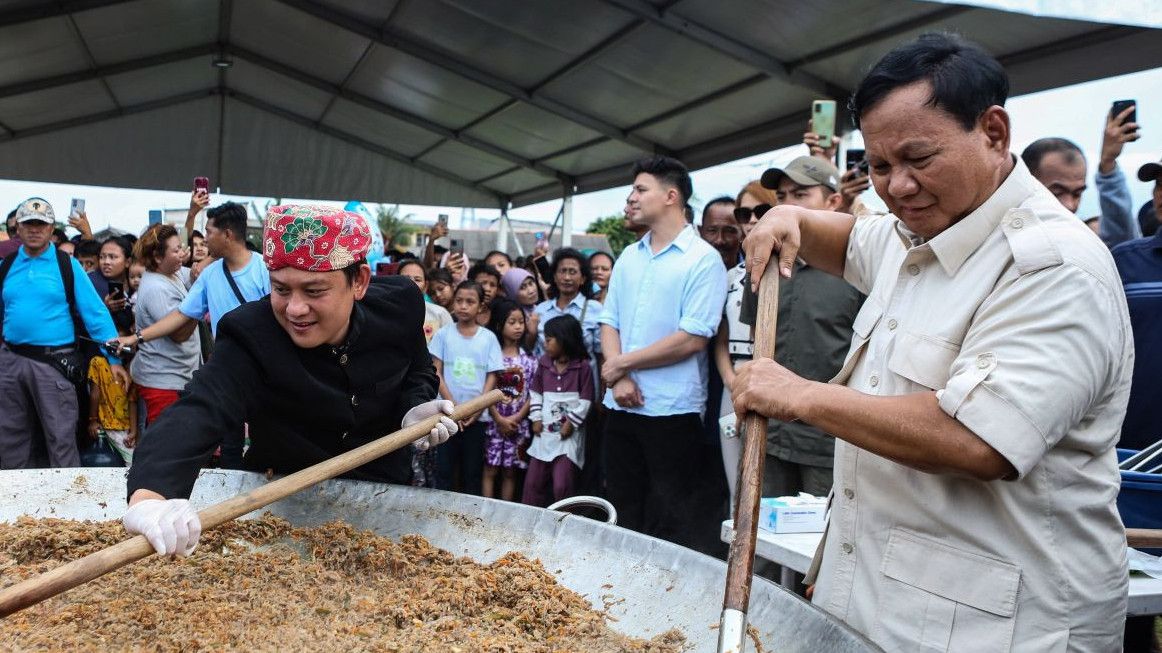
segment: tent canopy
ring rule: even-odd
[[[230,194],[370,200],[433,205],[488,207],[526,204],[625,184],[629,163],[651,151],[675,155],[697,169],[799,142],[813,98],[845,100],[868,66],[894,45],[925,31],[951,29],[978,41],[1006,64],[1014,95],[1162,66],[1162,39],[1155,29],[1024,15],[983,8],[905,0],[351,0],[68,0],[41,2],[0,0],[0,178],[184,191],[196,175],[210,175],[213,185]]]

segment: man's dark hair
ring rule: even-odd
[[[98,241],[92,240],[81,240],[75,247],[74,255],[77,259],[84,257],[99,257],[100,253],[101,245]]]
[[[8,213],[6,220],[6,227],[10,231],[15,231],[16,224],[14,221],[18,210],[14,209]]]
[[[366,265],[367,261],[364,259],[360,259],[343,268],[341,268],[349,287],[352,285],[359,272],[361,266]]]
[[[552,299],[559,297],[559,291],[556,285],[555,277],[561,262],[570,259],[577,261],[581,274],[582,280],[579,286],[579,291],[582,296],[588,298],[592,298],[592,285],[591,272],[588,260],[581,252],[573,248],[560,248],[553,253],[550,273],[548,295]]]
[[[235,202],[228,202],[207,210],[207,219],[212,222],[214,227],[219,230],[230,231],[236,239],[243,243],[246,243],[246,235],[247,213],[245,207]]]
[[[476,277],[481,274],[486,274],[494,277],[499,287],[502,276],[495,267],[481,261],[472,265],[467,274],[467,279],[475,281]]]
[[[702,223],[704,225],[711,208],[716,205],[728,205],[733,208],[736,204],[735,200],[732,196],[723,195],[714,198],[705,204],[702,213]]]
[[[928,105],[942,109],[956,118],[966,130],[972,130],[978,118],[991,106],[1003,106],[1009,93],[1009,78],[999,62],[979,46],[958,35],[939,32],[923,34],[913,41],[894,49],[882,57],[865,76],[851,97],[849,107],[855,127],[859,128],[861,116],[898,88],[920,81],[928,81],[933,88]]]
[[[64,230],[60,228],[54,228],[52,235],[52,239],[54,243],[58,245],[68,240],[68,238]]]
[[[632,175],[635,179],[640,173],[646,173],[656,178],[664,184],[677,188],[683,204],[688,202],[693,193],[691,180],[687,167],[680,161],[674,158],[660,155],[656,155],[638,160],[633,167]]]
[[[1055,137],[1049,137],[1036,140],[1028,146],[1021,154],[1021,158],[1032,174],[1036,175],[1039,170],[1040,163],[1046,155],[1053,153],[1061,153],[1067,164],[1073,164],[1079,161],[1084,162],[1085,158],[1081,149],[1073,142],[1063,138]]]

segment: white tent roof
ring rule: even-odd
[[[195,175],[207,175],[223,193],[489,207],[519,205],[624,184],[629,163],[648,152],[669,152],[696,169],[798,142],[813,98],[845,99],[868,66],[891,47],[923,31],[952,28],[981,43],[1007,65],[1015,95],[1162,65],[1162,38],[1156,29],[1033,16],[985,8],[905,0],[238,0],[62,0],[54,2],[0,1],[0,178],[184,191]]]

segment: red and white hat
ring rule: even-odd
[[[264,225],[263,246],[264,261],[269,271],[289,267],[310,271],[329,271],[340,270],[366,258],[371,244],[371,233],[367,222],[358,214],[333,207],[306,205],[281,205],[268,209]]]

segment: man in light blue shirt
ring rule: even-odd
[[[725,302],[727,273],[718,252],[698,236],[696,229],[687,223],[684,208],[693,190],[686,167],[675,159],[659,156],[640,160],[634,169],[634,183],[629,200],[638,221],[650,228],[648,234],[624,250],[613,270],[602,316],[603,379],[609,387],[603,402],[608,409],[604,441],[608,497],[618,510],[621,525],[684,545],[706,550],[705,543],[715,537],[714,525],[699,518],[713,513],[714,492],[706,492],[723,473],[703,451],[700,417],[707,399],[707,342],[717,331]]]
[[[75,436],[79,407],[74,384],[87,373],[87,363],[76,346],[77,332],[64,277],[71,269],[73,305],[89,338],[102,342],[117,336],[111,316],[78,262],[71,258],[60,259],[51,239],[55,217],[51,204],[40,198],[29,198],[17,209],[15,218],[22,244],[18,250],[6,257],[2,266],[3,346],[0,350],[0,467],[7,469],[37,467],[75,467],[81,465]],[[107,356],[114,379],[125,388],[130,380],[117,357]],[[43,452],[34,433],[43,431]]]

